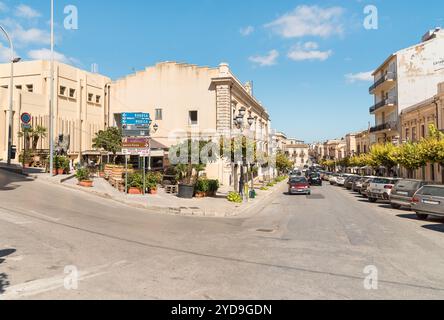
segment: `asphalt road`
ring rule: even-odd
[[[312,196],[287,196],[284,188],[261,210],[248,218],[211,219],[160,215],[146,210],[131,208],[112,201],[38,181],[32,181],[0,171],[0,299],[412,299],[444,299],[444,226],[440,220],[418,221],[410,211],[395,211],[384,204],[371,204],[348,191],[327,185],[321,188],[315,188]],[[373,266],[373,284],[378,284],[372,290],[364,285],[367,275],[364,271],[367,266]],[[69,280],[78,275],[78,286]]]

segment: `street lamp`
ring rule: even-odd
[[[14,47],[11,38],[5,29],[0,24],[0,29],[3,33],[9,43],[10,49],[10,61],[11,65],[10,80],[9,93],[10,91],[9,102],[9,115],[8,138],[8,145],[7,164],[9,165],[11,164],[12,156],[13,129],[13,105],[14,83],[14,64],[20,61],[21,59],[17,57],[14,57]]]
[[[235,125],[237,129],[239,129],[242,135],[243,135],[244,130],[251,127],[255,120],[251,115],[247,118],[247,122],[245,126],[245,119],[246,111],[247,111],[245,107],[241,107],[239,110],[239,114],[235,117],[234,121],[234,125]],[[246,155],[244,155],[243,150],[242,144],[241,142],[242,156],[242,160],[241,175],[239,183],[239,190],[241,195],[244,195],[244,186],[245,182],[244,167],[247,166],[246,159]]]

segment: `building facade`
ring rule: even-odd
[[[118,80],[111,85],[111,97],[110,108],[106,117],[111,124],[114,120],[116,115],[125,112],[146,112],[152,114],[152,120],[159,126],[159,130],[153,134],[153,138],[168,147],[175,145],[184,139],[191,138],[212,138],[219,134],[233,136],[242,133],[235,125],[234,120],[241,109],[246,108],[245,123],[248,116],[254,118],[253,125],[244,129],[243,133],[253,138],[256,142],[259,150],[268,156],[271,151],[270,139],[271,125],[269,114],[262,104],[253,95],[253,89],[250,83],[242,84],[231,71],[228,64],[222,63],[218,68],[213,68],[173,62],[164,62]],[[234,185],[234,165],[221,161],[207,166],[206,173],[208,177],[218,179],[224,185]],[[259,175],[266,175],[270,173],[261,167]]]
[[[97,132],[105,128],[105,114],[109,104],[108,100],[109,94],[107,85],[111,82],[109,78],[98,74],[94,74],[56,61],[55,65],[54,134],[55,141],[59,135],[69,136],[70,145],[69,154],[73,160],[78,160],[85,154],[92,152],[92,140]],[[20,115],[25,112],[31,113],[32,119],[31,123],[33,127],[41,126],[49,130],[50,71],[50,61],[28,61],[14,64],[14,71],[13,143],[17,148],[17,161],[19,153],[23,150],[24,143],[18,134],[21,130]],[[7,129],[9,125],[9,98],[10,64],[0,64],[0,132],[5,133],[0,139],[0,158],[6,159],[8,152]],[[40,140],[38,149],[49,149],[49,137]]]
[[[429,129],[430,125],[433,125],[440,130],[444,129],[444,121],[443,117],[444,111],[444,82],[438,85],[438,90],[437,94],[430,98],[403,110],[400,117],[401,127],[401,136],[402,142],[412,141],[413,143],[429,136]],[[444,180],[444,170],[439,164],[428,164],[427,165],[413,173],[413,178],[422,179],[428,181],[442,183]],[[407,170],[403,169],[402,175],[406,177],[410,175]]]
[[[409,107],[427,99],[435,94],[436,86],[443,81],[444,75],[444,31],[438,28],[429,32],[423,36],[421,43],[399,51],[391,55],[382,65],[377,68],[373,74],[375,80],[373,85],[369,89],[370,94],[374,95],[374,104],[370,109],[370,113],[375,116],[375,126],[370,129],[371,136],[370,139],[372,144],[389,142],[400,143],[400,127],[399,116],[403,110]]]
[[[284,148],[284,152],[289,159],[294,163],[295,168],[302,169],[306,166],[310,166],[310,162],[309,145],[303,141],[295,139],[287,139]]]

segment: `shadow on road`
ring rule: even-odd
[[[434,225],[429,225],[421,226],[425,229],[433,231],[438,232],[444,233],[444,224],[432,224]]]
[[[9,284],[8,277],[6,273],[0,273],[0,294],[4,293],[6,287],[10,285]],[[5,250],[0,250],[0,264],[1,264],[6,260],[2,258],[4,258],[15,253],[17,251],[14,249],[3,249]]]
[[[11,173],[4,170],[0,169],[0,191],[11,191],[15,190],[21,186],[15,183],[24,182],[30,182],[34,180],[32,179],[22,175],[16,174]]]

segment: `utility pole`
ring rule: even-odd
[[[51,0],[51,58],[50,75],[51,79],[50,84],[50,96],[49,117],[49,126],[50,160],[50,175],[54,175],[54,0]]]

